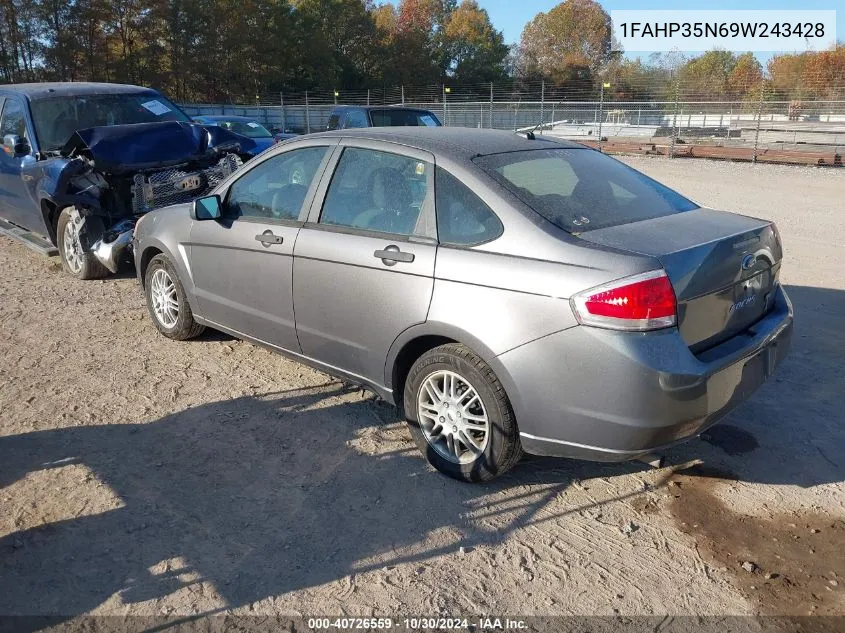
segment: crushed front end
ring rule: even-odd
[[[117,272],[121,262],[130,253],[134,226],[138,218],[152,210],[190,201],[209,192],[237,169],[243,162],[242,156],[248,153],[251,140],[219,128],[206,128],[192,123],[165,122],[148,124],[112,126],[76,131],[61,152],[66,159],[55,200],[62,206],[72,205],[82,221],[79,233],[80,248],[91,253],[111,272]]]
[[[186,166],[175,167],[155,171],[135,173],[132,179],[132,207],[134,215],[140,215],[161,207],[187,202],[203,195],[215,187],[237,169],[243,163],[236,154],[225,154],[217,163],[195,172]]]

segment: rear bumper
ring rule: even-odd
[[[524,450],[532,454],[561,456],[604,461],[622,461],[652,452],[700,434],[756,391],[788,354],[793,328],[793,309],[785,292],[779,286],[772,311],[744,333],[697,356],[692,354],[675,328],[647,333],[627,333],[577,326],[504,353],[496,359],[507,376],[508,390],[519,423]]]

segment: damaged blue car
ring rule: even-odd
[[[256,146],[253,156],[269,148],[277,142],[275,135],[259,122],[249,117],[233,115],[199,115],[193,117],[193,121],[207,127],[212,126],[217,126],[230,131],[250,138],[255,141]],[[296,135],[290,134],[286,137],[292,137]]]
[[[217,126],[205,126],[195,123],[172,102],[155,90],[129,85],[74,82],[0,85],[0,116],[0,232],[20,238],[44,252],[57,251],[66,272],[80,279],[100,278],[117,271],[121,263],[130,257],[133,231],[136,220],[148,211],[203,196],[256,152],[254,140]]]

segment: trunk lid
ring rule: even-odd
[[[589,242],[654,257],[660,261],[674,288],[678,306],[678,329],[692,352],[703,351],[747,329],[771,309],[783,252],[776,230],[771,222],[732,213],[702,208],[643,221],[583,232],[580,237]]]

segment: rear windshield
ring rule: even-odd
[[[434,114],[426,111],[421,111],[397,109],[387,109],[383,110],[371,110],[370,114],[373,126],[378,127],[409,126],[440,126],[441,124]]]
[[[696,204],[665,186],[616,160],[596,151],[585,149],[566,149],[562,148],[513,152],[478,157],[473,160],[496,180],[542,216],[564,230],[574,233],[656,218],[697,208]]]

